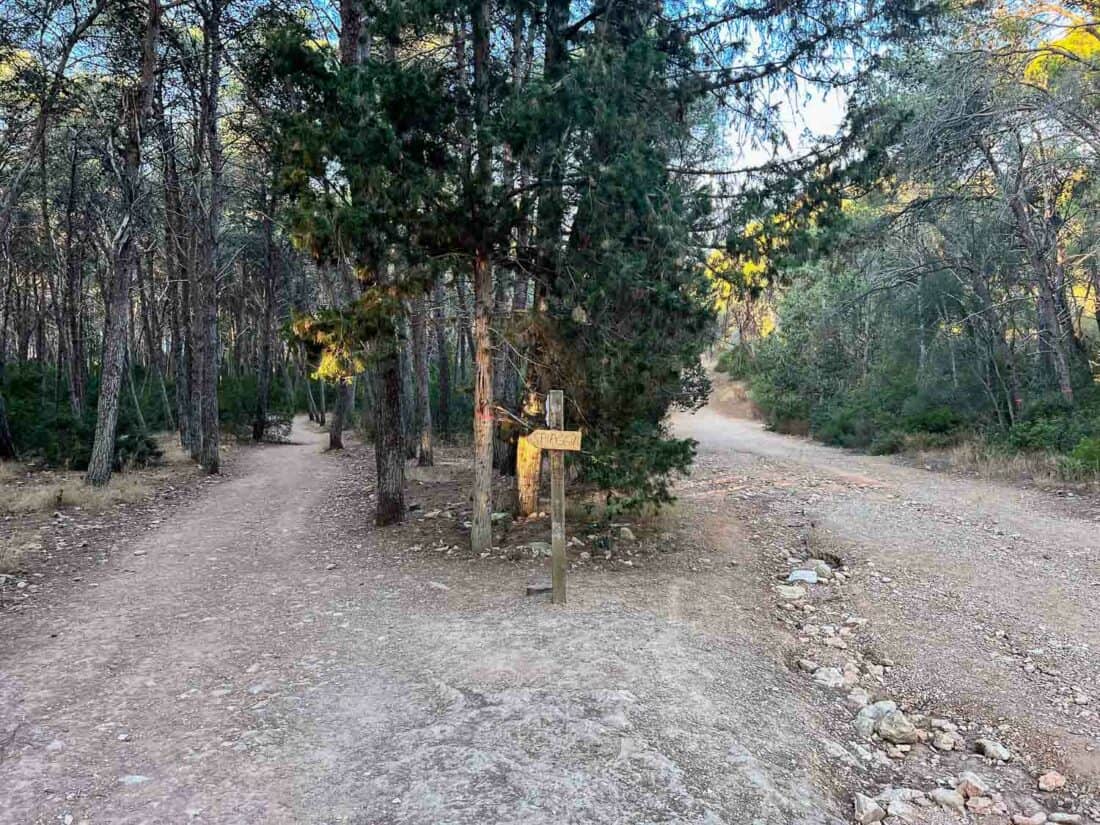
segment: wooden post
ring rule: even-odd
[[[566,604],[565,500],[564,451],[552,450],[550,454],[551,480],[552,552],[552,600],[554,604]],[[553,430],[560,430],[564,428],[564,405],[563,390],[552,390],[548,393],[547,404],[547,428]]]
[[[531,431],[524,439],[537,457],[539,451],[550,451],[551,484],[552,546],[551,562],[552,576],[552,601],[556,604],[566,604],[565,494],[564,452],[581,450],[582,435],[581,431],[567,431],[562,428],[564,424],[564,399],[562,390],[551,390],[547,396],[546,418],[547,429]],[[545,592],[545,588],[529,588],[527,593]]]

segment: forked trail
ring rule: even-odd
[[[811,540],[839,549],[855,569],[869,558],[881,572],[850,592],[879,640],[898,661],[896,677],[958,707],[973,702],[998,715],[1025,714],[1071,750],[1078,771],[1097,775],[1084,741],[1095,734],[1095,721],[1069,715],[1049,700],[1071,671],[1081,692],[1096,692],[1097,625],[1088,608],[1100,596],[1098,560],[1087,539],[1093,523],[1067,510],[1050,510],[1048,497],[935,476],[786,439],[708,411],[677,425],[703,442],[700,468],[653,542],[679,543],[683,552],[653,555],[640,569],[584,566],[571,573],[569,606],[521,596],[538,563],[453,557],[429,551],[423,518],[393,530],[373,530],[362,475],[366,453],[324,454],[321,437],[297,422],[293,444],[248,450],[229,477],[113,553],[86,579],[34,610],[0,616],[0,821],[6,823],[443,823],[846,822],[851,790],[865,780],[849,765],[830,762],[828,744],[849,734],[829,699],[790,666],[791,637],[773,618],[772,568],[750,523],[765,498],[769,519],[812,510],[820,524]],[[1023,672],[998,629],[1016,646],[1045,648],[1062,663],[1063,677]]]

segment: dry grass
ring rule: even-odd
[[[914,450],[910,453],[920,464],[937,469],[944,469],[978,477],[989,481],[1012,482],[1029,482],[1041,487],[1064,487],[1068,485],[1094,488],[1098,485],[1093,481],[1084,482],[1067,475],[1064,462],[1058,454],[1043,452],[1008,452],[997,449],[978,441],[965,441],[952,447]]]
[[[83,473],[76,471],[46,470],[29,471],[24,465],[10,464],[0,465],[0,514],[20,515],[68,507],[78,507],[93,512],[105,510],[121,503],[131,503],[148,500],[158,488],[170,480],[186,477],[196,472],[188,454],[180,449],[173,434],[167,433],[155,437],[165,454],[162,462],[154,467],[127,470],[113,475],[109,485],[99,488],[88,487],[83,480]]]

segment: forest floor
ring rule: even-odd
[[[5,823],[651,823],[839,823],[851,821],[854,792],[877,796],[898,822],[959,822],[926,795],[974,772],[987,787],[970,801],[986,824],[1044,810],[1066,823],[1098,816],[1100,705],[1100,556],[1096,553],[1097,502],[937,474],[773,434],[725,409],[720,394],[715,405],[674,425],[701,442],[697,469],[679,485],[680,500],[657,519],[629,524],[633,536],[588,527],[573,508],[569,605],[556,608],[524,588],[545,575],[546,518],[497,525],[498,549],[482,559],[466,550],[468,464],[459,450],[439,450],[437,468],[411,471],[409,523],[380,531],[370,524],[373,461],[366,447],[325,454],[323,435],[299,420],[290,444],[238,450],[223,477],[126,510],[126,517],[62,512],[15,575],[0,581],[0,822]],[[918,740],[944,733],[956,748],[900,747],[856,733],[849,690],[856,680],[875,699],[893,699],[918,723]],[[838,573],[788,601],[776,585],[806,557],[824,558]],[[980,736],[995,738],[1012,752],[1006,763],[971,752]],[[1055,767],[1069,778],[1064,790],[1040,792],[1035,777]],[[845,688],[817,684],[843,672]]]

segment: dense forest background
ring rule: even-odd
[[[1037,5],[1022,3],[972,7],[951,13],[949,23],[898,58],[885,59],[850,89],[847,132],[858,146],[843,174],[844,195],[827,208],[811,201],[778,204],[761,192],[756,220],[745,228],[741,252],[714,258],[711,266],[732,281],[725,369],[748,380],[769,424],[783,430],[808,432],[827,442],[879,452],[979,443],[988,454],[1041,453],[1052,457],[1062,478],[1093,477],[1100,468],[1100,393],[1096,387],[1100,282],[1098,215],[1100,40],[1095,4]]]
[[[667,432],[667,411],[703,404],[709,385],[699,360],[716,333],[715,281],[707,275],[706,256],[742,235],[745,203],[758,204],[750,184],[782,179],[786,193],[815,182],[811,164],[787,164],[789,115],[806,98],[850,82],[923,31],[939,6],[902,0],[862,3],[663,4],[509,0],[300,3],[290,0],[4,0],[0,29],[0,456],[83,470],[88,485],[103,485],[120,468],[156,458],[152,432],[169,428],[206,472],[218,472],[221,439],[278,437],[298,410],[329,423],[333,448],[350,421],[374,441],[378,472],[376,521],[402,519],[405,462],[431,463],[433,440],[470,439],[475,460],[473,543],[488,544],[493,471],[514,472],[519,436],[540,420],[539,400],[550,386],[567,391],[566,424],[587,432],[578,470],[620,507],[667,500],[669,475],[690,465],[694,445]],[[842,157],[825,144],[812,152],[823,164]]]

